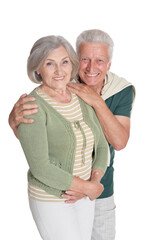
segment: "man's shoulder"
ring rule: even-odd
[[[108,81],[114,80],[115,81],[120,81],[121,82],[122,81],[127,83],[128,82],[125,78],[118,75],[110,71],[107,72]]]
[[[129,87],[130,85],[132,89],[133,88],[134,88],[132,84],[133,83],[128,82],[125,78],[120,77],[117,75],[111,72],[108,72],[106,77],[104,86],[102,90],[102,98],[105,100],[111,97],[112,96],[113,96],[125,89]]]

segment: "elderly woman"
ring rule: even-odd
[[[28,189],[30,208],[42,239],[49,240],[61,240],[65,239],[74,240],[89,240],[91,237],[92,226],[94,214],[94,200],[103,192],[103,186],[99,183],[107,166],[108,146],[99,123],[93,109],[77,96],[68,90],[67,85],[71,79],[76,77],[78,66],[78,62],[77,57],[71,45],[63,38],[59,36],[47,36],[36,41],[31,50],[27,67],[29,78],[34,82],[42,84],[30,93],[30,97],[34,97],[38,106],[38,113],[31,116],[34,120],[34,124],[20,124],[18,131],[18,136],[29,165],[28,178]],[[75,203],[67,204],[62,194],[68,192],[67,190],[75,191],[82,194],[85,197]]]

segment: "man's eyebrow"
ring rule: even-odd
[[[86,56],[81,56],[79,57],[84,58],[85,57],[86,58],[90,58]]]

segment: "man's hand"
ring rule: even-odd
[[[89,105],[93,107],[94,107],[94,104],[98,101],[102,101],[101,97],[94,91],[91,87],[81,83],[69,83],[68,82],[67,87],[69,90],[77,95]]]
[[[38,106],[35,104],[25,104],[29,102],[35,101],[35,98],[33,97],[27,97],[27,94],[23,94],[16,103],[13,108],[9,116],[9,124],[12,129],[13,129],[14,133],[18,139],[18,135],[17,130],[20,123],[33,123],[34,120],[32,119],[27,119],[23,117],[29,115],[36,113],[38,110]]]

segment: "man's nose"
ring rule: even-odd
[[[87,67],[87,71],[90,72],[94,72],[95,68],[95,66],[94,61],[91,61],[91,59],[88,63]]]

